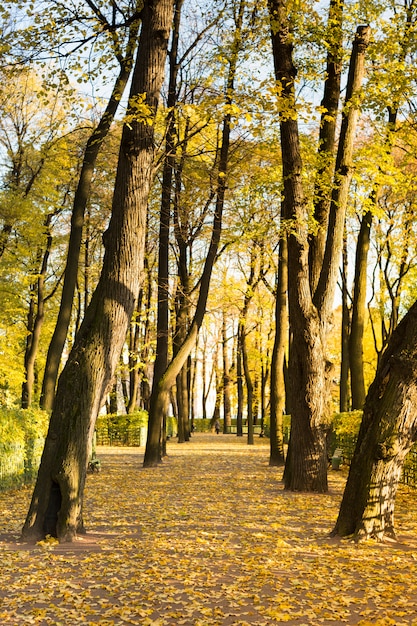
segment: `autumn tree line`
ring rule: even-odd
[[[165,453],[165,420],[170,410],[177,416],[179,442],[187,442],[195,417],[223,418],[225,430],[236,417],[238,435],[245,420],[251,445],[256,422],[270,421],[270,465],[284,465],[283,486],[290,491],[327,491],[328,441],[334,411],[364,410],[362,424],[334,534],[364,537],[394,535],[394,501],[403,462],[415,438],[415,342],[415,88],[416,8],[411,0],[355,3],[332,0],[328,3],[237,0],[192,3],[185,0],[3,2],[1,13],[0,153],[2,158],[0,202],[0,295],[2,310],[0,341],[0,388],[2,405],[40,406],[50,413],[49,431],[22,537],[29,539],[42,537],[51,526],[61,541],[71,541],[84,527],[81,505],[96,418],[106,405],[108,411],[147,409],[149,417],[144,466],[158,466]],[[289,450],[283,451],[282,414],[291,414]]]

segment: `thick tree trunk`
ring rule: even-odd
[[[84,155],[80,177],[74,198],[66,265],[60,305],[57,320],[48,351],[43,380],[40,404],[45,410],[51,410],[53,405],[57,378],[63,350],[67,336],[78,273],[78,268],[82,237],[85,211],[90,193],[91,183],[98,155],[103,142],[108,134],[130,75],[139,25],[137,21],[131,26],[126,56],[121,61],[120,72],[116,80],[106,109],[101,119],[89,138]]]
[[[340,536],[355,535],[358,539],[395,537],[394,516],[395,497],[405,458],[416,436],[417,428],[417,303],[415,303],[395,330],[378,367],[375,379],[370,388],[365,402],[363,418],[338,517],[333,534]]]
[[[138,295],[143,262],[148,197],[153,177],[153,124],[136,121],[134,106],[128,113],[128,120],[123,129],[110,224],[104,236],[105,253],[100,278],[70,354],[59,380],[47,438],[31,503],[22,533],[24,539],[38,539],[48,532],[57,536],[60,541],[70,541],[83,529],[82,510],[84,487],[96,417],[111,383]],[[146,103],[154,116],[156,110],[163,76],[172,17],[172,0],[146,0],[142,12],[142,27],[131,89],[133,104],[138,95],[146,94]]]
[[[289,448],[284,475],[285,488],[293,490],[327,491],[326,420],[328,416],[328,393],[324,366],[325,360],[320,319],[317,310],[313,305],[309,278],[306,210],[302,178],[302,166],[297,119],[295,113],[294,79],[296,72],[292,58],[292,48],[285,2],[270,0],[272,38],[276,78],[282,84],[282,96],[286,114],[281,116],[280,124],[283,167],[285,215],[295,222],[289,237],[289,305],[292,340],[289,372],[292,422]]]
[[[158,385],[168,365],[169,329],[169,241],[171,214],[171,205],[174,169],[176,160],[176,116],[175,107],[177,103],[178,50],[179,32],[183,0],[175,0],[174,7],[173,35],[171,48],[169,52],[169,78],[167,104],[168,112],[165,148],[166,152],[163,166],[158,248],[158,277],[156,354],[154,363],[150,407],[152,407],[155,400],[154,396],[158,394]],[[183,434],[182,424],[178,423],[178,434],[180,438]],[[160,425],[162,429],[163,420],[166,415],[161,415]],[[164,406],[168,409],[167,401]]]
[[[285,214],[293,222],[289,237],[289,308],[292,337],[289,371],[289,388],[292,420],[289,448],[284,475],[285,488],[297,491],[302,490],[322,492],[327,491],[327,434],[330,422],[330,369],[326,356],[326,335],[333,302],[343,238],[347,194],[352,173],[352,155],[354,134],[358,116],[358,102],[352,103],[353,96],[357,99],[364,72],[364,54],[369,38],[369,27],[360,27],[355,40],[350,64],[346,99],[347,105],[342,121],[331,200],[326,243],[320,275],[313,298],[310,283],[308,234],[307,229],[307,209],[302,180],[302,165],[296,108],[294,81],[296,74],[292,52],[292,40],[286,2],[282,0],[270,0],[271,30],[276,78],[281,87],[281,116],[280,123],[283,169]]]

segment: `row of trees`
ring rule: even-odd
[[[189,438],[193,388],[201,390],[201,413],[206,411],[210,376],[215,388],[214,416],[222,412],[227,427],[235,410],[239,427],[248,420],[248,443],[253,443],[253,422],[269,414],[271,426],[271,464],[284,463],[281,419],[284,410],[292,414],[292,428],[284,475],[287,490],[327,490],[327,437],[340,379],[338,402],[342,410],[363,407],[368,383],[398,361],[398,322],[413,300],[414,225],[413,63],[415,11],[413,5],[351,6],[332,0],[327,8],[291,7],[283,0],[272,0],[265,6],[245,0],[194,6],[182,1],[155,0],[143,3],[19,3],[3,7],[3,75],[22,86],[11,94],[3,80],[1,116],[3,167],[1,258],[2,297],[5,321],[2,376],[4,401],[15,396],[20,375],[23,407],[37,399],[52,413],[47,441],[23,536],[30,538],[44,534],[46,518],[56,519],[59,539],[69,540],[83,528],[82,503],[86,467],[96,416],[120,377],[128,412],[140,405],[149,409],[149,430],[144,465],[157,465],[164,453],[163,424],[170,403],[177,411],[180,442]],[[336,533],[391,531],[396,479],[414,434],[414,421],[403,416],[404,402],[412,402],[410,384],[388,405],[398,413],[383,412],[389,423],[381,427],[380,387],[372,386],[366,405],[362,438],[375,438],[354,461]],[[97,86],[98,79],[104,89],[100,104],[80,100],[75,84]],[[363,517],[372,489],[383,489],[382,505],[365,526]],[[25,347],[20,366],[10,369],[10,353]],[[360,487],[363,496],[355,509],[350,502]],[[132,72],[130,96],[123,95]],[[412,308],[400,328],[408,327]],[[334,315],[335,293],[341,305]],[[65,364],[56,387],[61,362]]]

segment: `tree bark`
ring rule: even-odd
[[[321,104],[323,110],[320,122],[318,150],[319,166],[316,177],[313,202],[314,210],[314,223],[313,231],[309,235],[309,259],[310,281],[312,292],[317,288],[324,256],[331,199],[332,177],[333,179],[337,121],[340,96],[340,87],[342,70],[343,42],[342,24],[344,0],[331,0],[329,8],[327,41],[328,47],[326,75],[323,98]]]
[[[38,254],[43,257],[36,283],[31,289],[28,318],[26,346],[24,358],[25,375],[25,379],[22,386],[22,393],[21,404],[22,408],[28,408],[32,405],[35,382],[35,368],[39,345],[41,331],[44,319],[45,311],[45,281],[48,262],[52,244],[52,237],[49,230],[52,214],[46,217],[45,227],[47,231],[46,249]]]
[[[288,260],[287,233],[281,233],[279,253],[277,289],[275,305],[275,323],[276,327],[271,366],[270,415],[270,449],[269,466],[279,466],[284,464],[283,416],[286,404],[286,395],[284,375],[284,368],[285,352],[288,341],[288,315],[287,300],[288,278]]]
[[[148,437],[145,451],[144,462],[144,467],[152,467],[160,464],[159,440],[162,418],[167,406],[170,390],[193,347],[204,318],[213,266],[215,262],[221,234],[223,212],[227,183],[227,175],[232,114],[228,111],[223,118],[222,139],[219,153],[218,170],[216,189],[216,198],[211,239],[201,277],[199,294],[194,316],[186,338],[159,381],[151,398],[149,417]],[[232,102],[238,55],[241,47],[241,27],[243,16],[244,0],[241,0],[230,62],[226,88],[226,104],[230,107]]]
[[[52,410],[58,373],[70,321],[74,295],[77,280],[79,260],[84,222],[84,215],[90,193],[91,184],[98,155],[104,140],[108,134],[130,75],[131,71],[139,26],[137,19],[131,26],[125,57],[120,60],[120,71],[115,83],[105,111],[98,124],[87,141],[81,172],[74,198],[69,243],[60,306],[54,331],[49,346],[44,373],[40,403],[41,407],[48,411]]]
[[[231,422],[231,385],[230,370],[227,332],[226,313],[225,308],[222,311],[222,349],[223,371],[223,409],[224,423],[223,427],[224,433],[230,432]]]
[[[363,351],[363,343],[366,309],[367,264],[370,241],[370,234],[372,222],[372,211],[367,211],[362,217],[357,243],[355,265],[354,291],[353,295],[351,324],[349,342],[349,359],[351,386],[351,394],[352,398],[351,405],[352,410],[363,408],[366,395],[364,374]]]
[[[243,416],[244,394],[243,375],[242,358],[240,342],[238,337],[237,346],[236,362],[237,382],[237,436],[243,436]]]
[[[166,53],[172,18],[172,0],[149,0],[144,3],[142,14],[142,27],[132,81],[127,119],[123,128],[110,223],[104,237],[105,251],[101,275],[59,382],[37,480],[22,533],[23,539],[38,539],[48,532],[57,536],[60,541],[70,541],[83,530],[82,507],[87,465],[90,453],[96,417],[112,380],[138,296],[143,262],[148,197],[153,177],[153,119],[142,121],[135,118],[135,100],[144,94],[151,117],[155,117],[164,71]]]
[[[178,47],[181,12],[183,0],[176,0],[174,6],[174,14],[172,44],[168,55],[169,63],[169,79],[167,101],[168,112],[165,148],[165,156],[163,168],[158,249],[158,277],[156,353],[153,371],[151,398],[158,393],[159,382],[168,365],[169,331],[169,239],[171,216],[171,206],[173,179],[176,158],[175,125],[176,127],[175,108],[177,103]],[[178,423],[178,435],[182,435],[182,425]]]
[[[246,387],[247,425],[248,429],[247,436],[247,443],[250,445],[254,445],[254,435],[253,412],[253,387],[252,378],[249,366],[247,350],[246,330],[247,314],[247,307],[241,314],[238,333],[244,377]]]
[[[338,517],[333,534],[340,536],[355,535],[359,540],[374,537],[380,540],[386,536],[395,537],[394,516],[395,497],[405,457],[416,437],[417,427],[417,303],[415,303],[397,327],[379,364],[375,379],[370,388],[365,402],[363,418]]]
[[[296,491],[327,492],[327,434],[330,422],[330,390],[331,370],[326,355],[326,337],[333,302],[343,236],[347,194],[352,173],[352,155],[354,134],[358,117],[358,96],[364,72],[364,53],[369,40],[370,27],[360,27],[354,42],[349,71],[345,110],[342,122],[338,148],[323,262],[313,301],[310,282],[307,210],[302,178],[302,165],[296,108],[294,82],[296,74],[292,51],[293,46],[286,3],[282,0],[270,0],[271,31],[276,79],[281,87],[280,124],[283,170],[285,212],[292,224],[289,236],[289,308],[292,337],[289,368],[289,389],[292,420],[289,447],[284,475],[285,488]]]
[[[343,245],[342,264],[342,310],[341,333],[341,359],[340,374],[339,397],[339,408],[340,412],[346,412],[350,409],[349,380],[349,344],[350,322],[350,312],[348,300],[347,278],[348,268],[348,254],[346,236],[345,236]]]

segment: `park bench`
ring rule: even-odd
[[[337,470],[341,467],[340,466],[343,461],[343,450],[340,448],[336,448],[333,453],[331,460],[331,464],[332,468]]]

